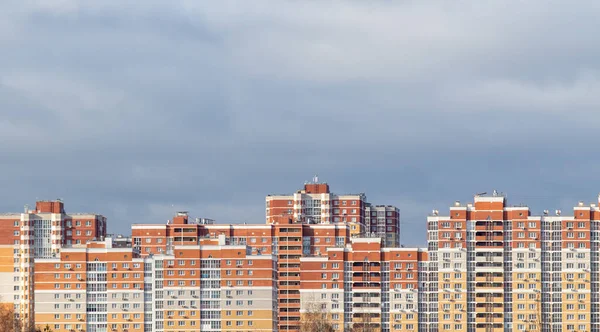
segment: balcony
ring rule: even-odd
[[[475,322],[478,324],[484,323],[489,324],[502,324],[504,323],[504,319],[501,314],[491,314],[486,317],[476,317]],[[478,314],[481,315],[485,315],[487,314]]]
[[[282,255],[302,255],[302,247],[300,246],[280,246],[278,249],[279,254]]]
[[[492,304],[496,303],[500,303],[500,304],[504,303],[503,297],[502,296],[498,297],[493,297],[489,296],[487,297],[476,297],[476,300],[474,300],[478,303],[492,303]]]
[[[279,269],[279,272],[300,272],[300,267],[298,266],[282,267],[280,265]]]
[[[302,244],[302,242],[301,238],[284,237],[280,239],[278,243],[280,245],[288,245],[297,246]]]
[[[356,282],[354,282],[353,287],[355,289],[367,289],[371,288],[380,289],[381,287],[381,283],[377,282],[367,282],[360,280],[362,281]]]
[[[475,286],[477,287],[478,291],[488,291],[486,290],[484,289],[490,289],[489,291],[494,291],[503,290],[503,285],[505,285],[501,282],[493,283],[495,282],[490,282],[484,281],[486,282],[477,282]]]
[[[504,312],[503,303],[494,303],[494,304],[490,306],[476,307],[475,309],[475,313],[479,314],[479,313],[483,314],[488,313],[502,313]]]
[[[479,234],[479,231],[475,237],[475,240],[479,242],[479,241],[486,242],[502,242],[505,240],[504,239],[503,235],[499,234],[498,235],[484,234]]]
[[[483,224],[477,223],[475,227],[475,230],[479,232],[480,231],[484,231],[503,232],[504,230],[504,226],[501,224],[495,224],[491,225],[487,224]]]

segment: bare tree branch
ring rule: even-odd
[[[329,317],[329,313],[324,310],[321,305],[325,303],[316,302],[313,298],[306,306],[306,311],[302,315],[300,330],[302,332],[333,332],[335,331],[330,321]]]

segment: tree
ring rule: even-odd
[[[1,297],[0,300],[0,331],[5,332],[22,332],[23,328],[22,321],[15,315],[14,304],[1,303]],[[32,327],[27,330],[33,332],[54,332],[48,324],[44,327]]]
[[[53,331],[48,324],[43,328],[43,329],[39,327],[36,328],[35,332],[53,332]]]
[[[325,312],[320,303],[315,302],[313,298],[308,304],[307,302],[306,308],[302,314],[301,318],[300,331],[303,332],[333,332],[335,331],[328,317],[329,316],[327,312]]]
[[[372,332],[379,331],[379,324],[374,322],[372,322],[370,313],[362,313],[362,315],[359,322],[354,323],[352,327],[352,332]]]
[[[2,303],[4,304],[0,304],[0,331],[13,332],[21,332],[21,321],[17,318],[15,316],[14,306],[11,304],[6,304]]]

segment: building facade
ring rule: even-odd
[[[114,247],[112,238],[64,248],[55,258],[40,258],[35,261],[35,323],[39,326],[49,325],[55,332],[70,331],[104,332],[108,331],[155,332],[176,331],[271,331],[277,329],[277,314],[276,259],[269,255],[251,255],[246,246],[225,244],[225,237],[213,239],[204,239],[195,245],[174,245],[172,254],[150,255],[143,257],[132,247]]]
[[[258,257],[272,257],[273,263],[276,267],[275,278],[275,290],[278,300],[275,307],[277,311],[277,329],[293,331],[299,329],[300,321],[300,290],[301,286],[300,265],[300,259],[304,256],[317,256],[326,255],[328,248],[345,246],[351,240],[350,224],[306,224],[295,222],[290,218],[282,218],[270,225],[252,224],[224,225],[208,223],[198,223],[190,220],[186,212],[180,212],[167,224],[160,225],[150,224],[136,224],[132,226],[132,236],[133,246],[144,257],[164,254],[172,255],[176,246],[186,247],[195,245],[200,241],[222,237],[227,245],[241,246],[247,248],[249,254]]]
[[[559,210],[533,215],[527,206],[510,206],[503,194],[495,193],[476,195],[472,203],[455,202],[446,216],[435,210],[427,219],[427,248],[406,248],[386,245],[386,239],[377,230],[381,218],[387,226],[387,217],[397,212],[394,207],[376,206],[349,200],[346,206],[363,206],[361,225],[377,231],[355,233],[353,221],[309,223],[289,214],[272,212],[269,224],[217,224],[207,219],[191,219],[186,212],[180,212],[165,224],[134,224],[130,237],[105,238],[106,219],[97,214],[66,214],[61,201],[42,202],[20,214],[5,214],[0,217],[0,269],[2,299],[15,307],[18,317],[30,325],[50,326],[56,331],[126,332],[231,331],[299,331],[307,318],[315,315],[330,322],[336,331],[545,331],[600,331],[600,209],[597,203],[587,204],[580,202],[568,216]],[[329,191],[321,183],[307,191]]]
[[[400,214],[399,209],[393,206],[375,205],[368,203],[365,193],[356,194],[338,195],[331,192],[328,183],[319,183],[316,177],[313,182],[305,184],[303,189],[299,190],[292,194],[274,195],[266,196],[266,224],[277,222],[282,218],[289,218],[300,223],[317,224],[349,223],[352,236],[369,236],[373,233],[382,238],[385,246],[390,247],[399,246],[400,236]]]
[[[347,246],[328,249],[326,255],[301,258],[301,315],[325,313],[336,331],[418,331],[419,315],[418,301],[420,297],[419,276],[422,269],[421,263],[427,260],[426,249],[398,248],[382,248],[380,238],[353,238]]]
[[[33,276],[35,272],[34,263],[35,259],[57,256],[63,246],[85,243],[90,240],[104,237],[106,233],[106,218],[99,214],[81,213],[70,214],[65,212],[63,202],[59,200],[53,201],[37,201],[34,210],[25,205],[23,213],[6,213],[0,215],[0,302],[6,305],[13,306],[17,315],[23,322],[24,330],[32,325],[35,308],[34,280]]]
[[[429,286],[438,296],[432,295],[428,312],[422,314],[423,331],[447,330],[452,331],[600,331],[599,302],[599,271],[600,211],[595,203],[588,205],[581,202],[574,209],[573,216],[564,216],[557,209],[551,216],[548,210],[540,216],[532,216],[527,206],[508,206],[505,197],[495,191],[493,195],[477,195],[472,204],[463,205],[457,202],[451,207],[449,216],[440,216],[436,210],[428,219],[429,264],[431,272]]]

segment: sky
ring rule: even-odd
[[[26,0],[2,2],[0,10],[0,211],[18,212],[37,199],[63,198],[68,212],[97,212],[109,218],[109,232],[127,234],[131,223],[164,223],[178,210],[189,210],[192,217],[208,217],[224,223],[265,223],[265,194],[294,192],[316,174],[338,194],[365,192],[369,202],[399,206],[402,216],[402,242],[406,245],[425,245],[425,218],[433,208],[445,215],[455,200],[470,201],[475,193],[496,190],[507,193],[509,204],[528,204],[536,215],[545,209],[571,211],[579,200],[596,203],[600,189],[598,185],[600,105],[600,44],[598,40],[600,8],[599,1],[260,1],[123,1]]]

